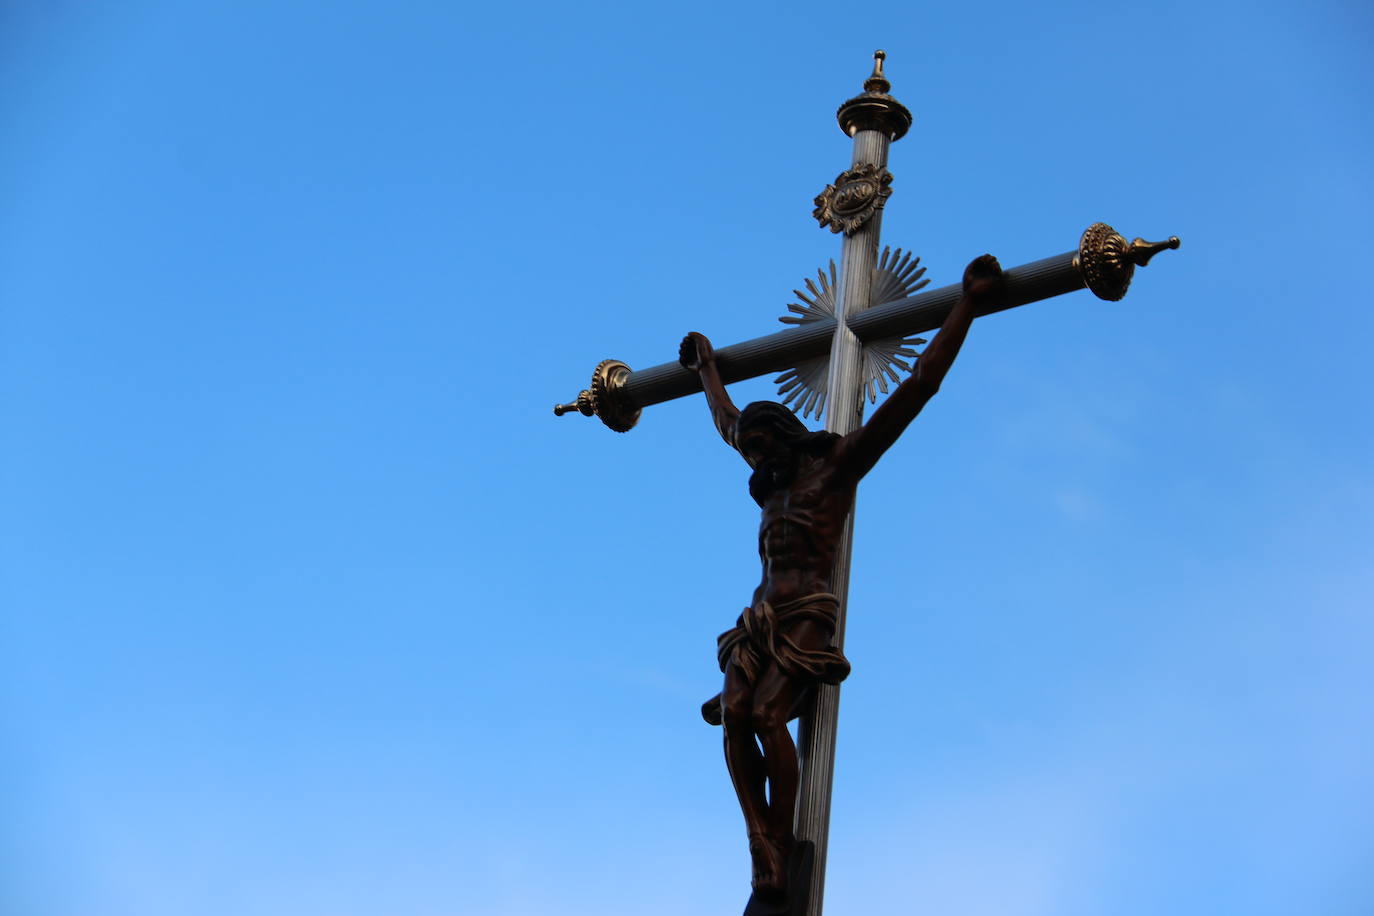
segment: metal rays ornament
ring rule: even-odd
[[[909,336],[888,338],[865,344],[863,348],[862,389],[872,404],[880,393],[889,393],[889,382],[901,383],[897,370],[910,372],[918,353],[912,348],[927,342],[922,338]],[[828,390],[829,355],[824,355],[804,362],[778,376],[779,396],[784,404],[803,417],[823,416]],[[918,257],[885,247],[873,274],[870,301],[874,306],[909,297],[929,283]],[[835,263],[831,259],[828,272],[819,269],[815,280],[805,279],[806,292],[793,290],[800,303],[789,303],[788,310],[794,314],[781,317],[780,322],[801,326],[835,318],[837,275]]]

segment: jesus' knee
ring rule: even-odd
[[[776,734],[778,730],[785,730],[788,720],[787,711],[771,704],[754,706],[751,711],[750,719],[753,730],[759,735],[763,736]]]
[[[750,729],[752,724],[752,699],[746,695],[727,695],[721,697],[720,701],[723,724],[728,730],[741,730]]]

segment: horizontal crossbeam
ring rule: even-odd
[[[1123,297],[1136,265],[1144,265],[1158,251],[1180,245],[1176,237],[1160,243],[1149,243],[1139,238],[1129,243],[1104,224],[1096,224],[1085,233],[1079,249],[1005,270],[1006,296],[1001,305],[978,314],[985,315],[1088,288],[1101,298],[1115,300]],[[633,426],[642,408],[702,391],[699,376],[674,361],[635,371],[608,360],[599,367],[591,390],[582,392],[577,401],[555,407],[556,415],[574,411],[598,416],[612,428],[622,432]],[[717,349],[716,360],[723,381],[727,384],[785,370],[826,353],[834,337],[835,319],[827,319]],[[918,334],[939,328],[962,294],[961,284],[954,284],[878,305],[848,318],[849,327],[862,342]],[[1097,248],[1088,248],[1091,236]]]
[[[834,338],[834,318],[717,349],[717,365],[724,382],[732,383],[791,368],[802,361],[826,354]],[[862,342],[922,333],[940,327],[962,294],[962,284],[954,284],[873,307],[850,318],[849,327]],[[996,312],[1085,288],[1085,284],[1073,263],[1077,253],[1070,252],[1005,271],[1008,297]],[[629,373],[619,390],[627,403],[638,409],[702,391],[699,376],[675,361]]]

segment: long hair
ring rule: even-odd
[[[736,422],[736,441],[740,440],[746,431],[759,428],[766,429],[792,452],[797,462],[807,457],[814,457],[827,453],[840,436],[829,431],[812,431],[803,424],[790,409],[779,403],[770,401],[759,401],[748,404],[741,412]],[[760,466],[754,471],[749,484],[750,494],[760,506],[764,505],[769,495],[780,485],[786,482],[778,479],[776,467]]]

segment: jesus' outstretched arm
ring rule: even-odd
[[[983,255],[969,264],[963,276],[963,295],[949,314],[936,336],[919,357],[914,371],[874,413],[866,424],[847,436],[839,445],[846,478],[857,481],[865,475],[938,391],[945,376],[959,352],[973,319],[979,311],[996,304],[1005,294],[1005,282],[999,263],[990,255]]]
[[[680,347],[679,361],[685,368],[698,373],[715,426],[727,444],[736,449],[735,428],[740,412],[729,397],[717,369],[713,347],[705,335],[692,331],[683,340]]]

